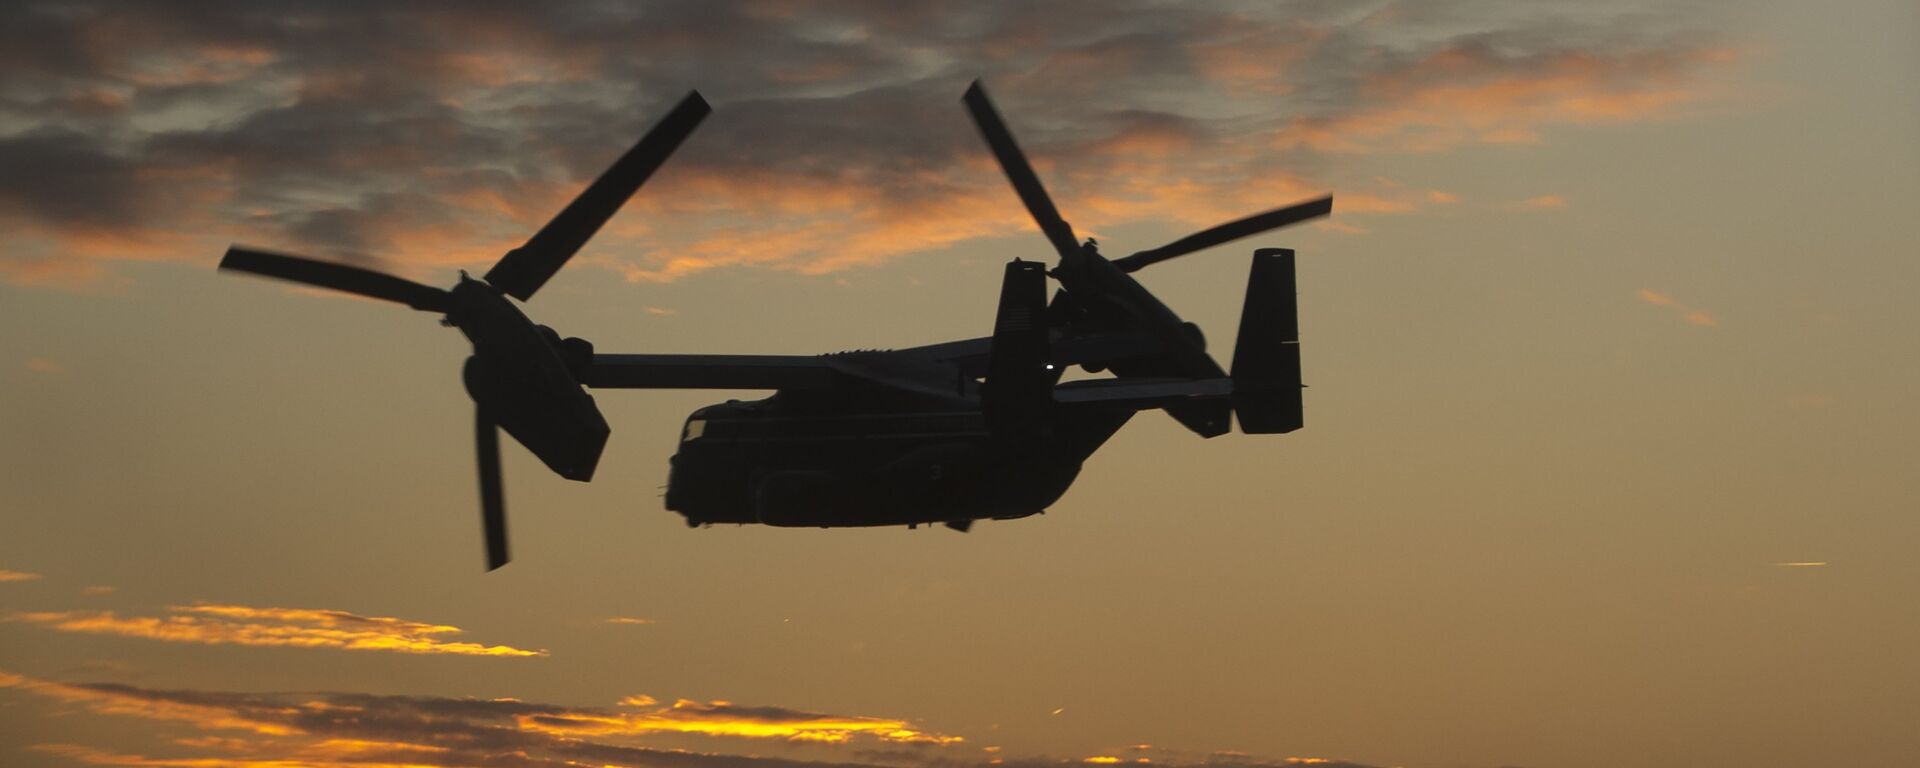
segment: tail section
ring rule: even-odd
[[[1233,384],[1232,401],[1242,432],[1251,434],[1286,433],[1303,427],[1302,368],[1299,342],[1294,250],[1272,248],[1255,251],[1231,372]]]
[[[989,427],[997,435],[1015,435],[1045,429],[1052,402],[1052,388],[1059,375],[1048,361],[1050,346],[1045,314],[1047,297],[1045,264],[1016,260],[1007,265],[994,329],[982,404]]]

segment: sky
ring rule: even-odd
[[[1443,0],[1435,2],[1087,3],[9,3],[0,13],[0,559],[0,763],[24,768],[382,766],[797,768],[816,765],[1531,766],[1911,765],[1920,762],[1920,479],[1920,355],[1920,264],[1920,11],[1911,2],[1579,3]],[[505,459],[515,562],[483,572],[459,337],[407,309],[214,272],[231,242],[337,259],[445,286],[520,243],[692,88],[715,108],[688,143],[525,310],[602,351],[802,354],[909,346],[988,334],[1003,261],[1051,257],[958,101],[982,78],[1068,220],[1117,256],[1252,212],[1331,192],[1334,216],[1153,266],[1137,277],[1229,357],[1252,249],[1297,248],[1308,426],[1293,434],[1198,438],[1159,413],[1136,416],[1045,515],[953,530],[688,528],[659,499],[681,420],[697,406],[749,393],[608,390],[595,396],[615,430],[593,484],[565,482],[509,441]]]

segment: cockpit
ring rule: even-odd
[[[680,436],[680,444],[684,445],[714,437],[731,438],[736,436],[737,428],[732,424],[743,418],[750,417],[759,410],[757,401],[747,402],[731,400],[726,402],[705,406],[694,410],[687,418]]]

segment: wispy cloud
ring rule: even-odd
[[[1311,756],[1290,756],[1281,758],[1261,759],[1244,752],[1226,750],[1201,753],[1162,747],[1143,743],[1130,745],[1105,751],[1101,754],[1080,758],[1083,764],[1106,765],[1128,764],[1162,766],[1211,766],[1215,768],[1269,768],[1273,766],[1325,766],[1329,768],[1366,768],[1358,764],[1334,758]]]
[[[1689,75],[1704,64],[1730,60],[1735,54],[1728,49],[1678,43],[1636,44],[1626,38],[1583,46],[1554,43],[1544,27],[1507,27],[1465,35],[1424,51],[1387,48],[1371,54],[1372,66],[1351,74],[1358,81],[1351,97],[1326,113],[1298,118],[1277,134],[1274,145],[1340,153],[1437,152],[1468,144],[1535,144],[1543,141],[1543,132],[1552,126],[1636,121],[1659,116],[1699,97],[1689,86]],[[1563,29],[1569,39],[1585,36]]]
[[[118,260],[211,261],[230,238],[324,255],[380,253],[411,272],[486,264],[525,238],[691,85],[712,96],[718,111],[579,261],[656,282],[733,264],[826,273],[1032,228],[956,102],[968,79],[985,76],[1068,218],[1083,232],[1144,220],[1201,227],[1321,192],[1365,185],[1342,174],[1340,154],[1444,151],[1460,145],[1549,142],[1556,126],[1656,119],[1698,99],[1697,74],[1729,58],[1726,47],[1694,31],[1603,11],[1560,20],[1461,2],[1425,3],[1362,16],[1340,6],[1117,2],[1088,13],[1038,11],[1019,1],[958,6],[857,5],[809,7],[807,25],[755,5],[658,3],[619,12],[597,6],[366,6],[297,0],[276,14],[213,0],[188,13],[129,5],[9,5],[1,13],[0,150],[0,279],[63,284],[104,279]],[[1391,199],[1410,210],[1444,201],[1410,191]],[[626,56],[634,49],[674,51],[674,56]],[[1343,193],[1341,215],[1361,211]]]
[[[680,702],[648,711],[545,705],[510,699],[477,699],[334,693],[252,693],[152,689],[106,683],[68,684],[0,671],[0,686],[17,688],[104,714],[183,724],[222,736],[173,740],[202,754],[192,758],[163,759],[112,752],[84,745],[41,745],[41,749],[94,765],[225,765],[236,766],[396,764],[446,766],[500,764],[653,766],[800,765],[813,763],[781,758],[740,756],[652,745],[661,736],[693,734],[711,740],[776,741],[818,746],[849,745],[861,740],[936,748],[960,739],[917,729],[898,719],[831,715],[778,708]],[[623,725],[567,728],[554,725],[615,721]],[[668,727],[627,727],[652,718]]]
[[[42,578],[41,574],[36,573],[15,571],[4,569],[0,569],[0,582],[14,582],[38,580]]]
[[[1516,206],[1523,209],[1544,210],[1561,209],[1567,207],[1567,202],[1562,196],[1555,194],[1546,194],[1525,199],[1518,202]]]
[[[66,367],[57,361],[46,358],[37,357],[28,359],[23,363],[26,370],[38,374],[49,375],[65,373]]]
[[[604,619],[604,623],[619,625],[651,625],[656,623],[655,620],[647,618],[626,616],[615,616]]]
[[[1650,305],[1667,309],[1688,324],[1703,327],[1717,327],[1719,323],[1717,317],[1708,311],[1680,303],[1672,295],[1650,289],[1642,288],[1637,291],[1635,295],[1642,302]]]
[[[645,696],[628,700],[632,705],[608,708],[550,705],[519,700],[380,695],[356,693],[250,693],[203,690],[164,690],[109,683],[65,683],[0,671],[0,688],[14,688],[98,714],[152,722],[156,728],[187,726],[202,734],[170,737],[178,756],[155,757],[82,744],[39,744],[33,748],[87,765],[165,768],[367,768],[371,766],[513,766],[517,768],[569,768],[586,764],[614,768],[834,768],[883,764],[932,768],[972,768],[995,765],[1023,768],[1067,768],[1081,761],[1043,758],[1002,758],[998,749],[985,749],[986,760],[956,750],[961,740],[894,718],[821,714],[779,707],[683,702],[661,708]],[[1274,768],[1312,764],[1341,768],[1366,767],[1322,758],[1255,759],[1239,752],[1192,756],[1138,745],[1114,751],[1131,763],[1147,758],[1152,764],[1177,768]],[[666,723],[667,727],[633,727],[635,723]],[[1088,762],[1122,762],[1097,756]],[[725,751],[736,746],[753,754]]]
[[[762,706],[746,707],[723,701],[701,702],[682,699],[661,708],[651,697],[639,696],[626,699],[623,704],[640,707],[640,711],[529,713],[516,716],[520,729],[563,737],[642,735],[650,733],[682,733],[805,742],[846,743],[862,736],[888,742],[944,745],[961,742],[962,738],[919,730],[902,719],[833,715]]]
[[[1786,562],[1778,562],[1773,564],[1777,567],[1790,567],[1794,568],[1815,567],[1824,567],[1829,564],[1823,561],[1790,561]]]
[[[461,634],[461,628],[386,617],[368,617],[335,610],[278,608],[199,603],[186,606],[171,606],[165,616],[120,616],[112,611],[63,611],[14,613],[5,619],[67,632],[124,636],[184,643],[387,651],[404,653],[515,657],[544,656],[547,651],[444,640],[447,636]]]
[[[1719,324],[1718,319],[1712,314],[1704,310],[1695,309],[1688,311],[1682,316],[1684,321],[1693,325],[1707,327],[1717,327]]]

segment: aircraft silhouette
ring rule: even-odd
[[[509,561],[497,431],[503,429],[563,478],[590,481],[611,430],[585,388],[695,388],[774,391],[766,399],[710,404],[687,417],[671,466],[665,504],[693,526],[722,523],[825,527],[942,524],[964,532],[978,519],[1015,519],[1039,513],[1065,493],[1087,458],[1139,410],[1161,409],[1204,438],[1226,433],[1235,414],[1244,433],[1286,433],[1303,425],[1293,251],[1262,248],[1254,257],[1230,374],[1206,354],[1204,338],[1129,275],[1153,263],[1331,213],[1329,196],[1225,223],[1153,249],[1109,261],[1090,239],[1081,243],[1051,201],[977,80],[962,100],[1017,193],[1060,258],[1053,268],[1016,258],[1006,266],[992,336],[897,350],[844,352],[817,356],[608,354],[531,321],[508,297],[526,302],[606,222],[711,111],[695,91],[523,246],[510,251],[478,281],[464,274],[449,291],[357,267],[234,246],[219,267],[334,289],[443,314],[473,345],[462,376],[474,403],[481,505],[489,571]],[[1074,365],[1112,377],[1062,382],[1064,370]],[[1060,285],[1049,301],[1048,277]]]

